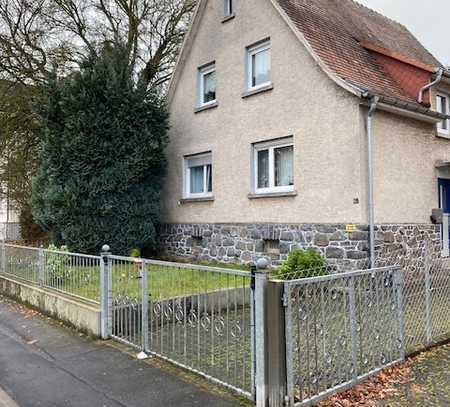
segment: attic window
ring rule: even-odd
[[[450,114],[450,97],[447,95],[439,94],[436,98],[436,108],[439,113],[442,113],[448,115]],[[450,135],[450,123],[448,118],[437,125],[438,128],[438,132],[445,135]]]
[[[271,46],[270,41],[266,41],[250,47],[247,50],[247,90],[255,90],[271,85]]]
[[[203,107],[215,104],[216,102],[216,70],[215,63],[211,63],[202,67],[198,69],[199,83],[199,95],[198,106]]]

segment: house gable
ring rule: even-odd
[[[166,221],[241,222],[261,219],[270,222],[311,220],[330,222],[345,219],[360,220],[360,206],[353,204],[354,198],[359,196],[359,147],[360,139],[357,129],[359,99],[330,80],[269,0],[240,0],[234,2],[235,18],[223,24],[222,2],[208,2],[202,12],[202,18],[188,52],[179,66],[177,83],[174,87],[170,106],[171,118],[170,143],[167,156],[171,157],[164,205]],[[252,198],[252,145],[289,137],[294,141],[295,189],[290,196],[278,199],[256,199]],[[213,168],[213,196],[206,202],[183,202],[183,158],[201,153],[211,153]],[[272,65],[272,88],[250,96],[246,95],[246,55],[248,47],[270,38]],[[199,68],[214,61],[217,73],[217,106],[197,112]],[[333,207],[333,211],[317,211],[318,206]],[[274,205],[285,206],[285,211],[274,211]],[[344,179],[349,181],[342,185]]]

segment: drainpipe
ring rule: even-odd
[[[374,179],[373,156],[373,115],[377,107],[379,100],[379,96],[374,96],[370,101],[370,106],[367,117],[367,131],[368,153],[368,199],[369,221],[369,231],[370,253],[370,262],[371,268],[375,268],[375,219],[374,196]]]
[[[440,67],[439,70],[438,70],[436,79],[430,83],[421,88],[419,92],[418,99],[418,103],[422,104],[423,103],[423,99],[424,93],[432,87],[436,85],[440,82],[441,82],[444,72],[444,68]]]

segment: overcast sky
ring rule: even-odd
[[[450,1],[448,0],[358,0],[361,3],[403,24],[415,35],[436,58],[446,65],[450,65],[450,40],[448,19],[450,14]]]

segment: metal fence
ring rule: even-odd
[[[418,351],[446,339],[450,339],[450,319],[448,313],[450,309],[450,259],[442,257],[438,247],[431,242],[425,241],[418,248],[411,250],[401,246],[381,252],[377,261],[378,265],[393,264],[401,268],[404,276],[404,309],[405,331],[405,344],[407,355]]]
[[[105,286],[109,286],[109,300],[105,297],[104,306],[110,309],[110,316],[107,329],[113,338],[188,369],[226,386],[252,399],[254,393],[253,316],[253,292],[251,288],[251,276],[249,272],[234,270],[165,262],[109,255],[105,255],[103,259],[104,281]]]
[[[13,278],[47,288],[78,298],[95,303],[99,303],[100,297],[100,257],[80,254],[13,245],[2,243],[0,249],[0,273]]]
[[[310,405],[337,391],[351,386],[379,370],[403,359],[404,355],[404,326],[402,320],[402,291],[401,270],[397,267],[364,271],[285,282],[287,379],[290,405]]]
[[[399,246],[378,254],[379,268],[340,274],[332,266],[312,272],[312,276],[325,273],[329,275],[300,280],[298,275],[287,276],[289,280],[270,279],[266,271],[253,268],[252,272],[116,256],[108,252],[92,256],[4,244],[0,245],[0,273],[5,276],[100,304],[102,320],[102,337],[115,339],[202,375],[256,401],[258,406],[280,407],[286,405],[310,405],[331,394],[346,388],[387,366],[402,360],[405,355],[450,338],[450,262],[426,242],[412,252]]]

